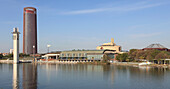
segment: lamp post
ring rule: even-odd
[[[47,45],[47,48],[49,54],[49,49],[51,46],[52,45]]]
[[[34,61],[35,63],[35,45],[33,45],[33,51]]]

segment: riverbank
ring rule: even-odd
[[[7,60],[3,59],[5,60],[0,60],[0,63],[13,63],[13,60]]]
[[[169,68],[170,68],[170,65],[164,64],[166,65],[162,64],[154,64],[142,65],[138,65],[141,63],[135,62],[118,62],[114,63],[110,63],[114,65],[128,66],[135,66],[133,67],[143,66],[156,67]]]
[[[5,60],[0,60],[0,63],[4,63],[11,64],[13,63],[13,60],[7,60],[9,59]],[[31,63],[33,61],[31,60],[19,60],[19,63]]]
[[[168,68],[170,68],[170,65],[159,64],[155,64],[143,65],[139,65],[139,62],[121,62],[109,63],[95,62],[63,62],[55,60],[51,60],[53,61],[36,61],[36,63],[49,63],[64,64],[87,64],[102,65],[109,65],[107,64],[116,65],[127,66],[131,66],[135,67],[142,66],[157,67]],[[0,60],[0,63],[13,63],[13,60]],[[20,60],[20,63],[30,63],[33,61],[31,60]]]

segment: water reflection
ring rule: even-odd
[[[127,66],[105,65],[101,65],[71,64],[50,64],[46,63],[42,64],[37,64],[31,63],[33,64],[25,64],[13,65],[13,89],[20,89],[18,88],[25,89],[35,89],[39,88],[50,89],[80,89],[125,89],[155,89],[159,89],[161,88],[168,89],[170,86],[168,83],[170,82],[170,69],[166,68],[143,66],[139,67],[137,66],[133,67]],[[3,70],[7,69],[11,70],[9,66],[4,64],[2,66],[0,63],[0,71]],[[4,86],[0,84],[0,86],[2,86],[3,87]],[[39,70],[39,73],[36,71]],[[6,79],[1,78],[4,80]]]
[[[21,89],[19,88],[24,89],[37,89],[37,64],[35,63],[31,63],[33,64],[13,64],[13,89]],[[20,85],[21,84],[23,85]]]
[[[13,89],[19,89],[19,65],[17,64],[13,64]]]
[[[23,89],[37,89],[37,64],[35,63],[31,63],[33,64],[23,64],[23,84],[22,82]]]

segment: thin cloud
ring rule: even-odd
[[[94,9],[80,10],[74,11],[62,12],[59,14],[69,15],[84,14],[92,13],[105,12],[114,12],[112,11],[119,12],[125,12],[139,10],[149,8],[155,7],[163,5],[163,3],[150,4],[146,4],[142,2],[140,6],[139,3],[133,5],[123,6],[118,7],[104,8],[98,8]]]
[[[95,9],[81,10],[75,11],[63,12],[60,14],[83,14],[92,13],[101,12],[108,11],[113,8],[98,8],[100,9]]]
[[[152,37],[157,36],[163,34],[161,33],[148,33],[144,34],[140,34],[130,35],[130,37],[135,38],[139,38]]]

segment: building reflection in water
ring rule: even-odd
[[[170,69],[166,68],[155,67],[145,66],[127,66],[107,65],[101,65],[71,64],[63,64],[43,63],[38,65],[38,69],[40,69],[41,70],[39,76],[39,84],[43,84],[38,87],[37,82],[38,84],[37,64],[34,63],[30,64],[20,64],[18,65],[16,64],[13,65],[13,89],[19,89],[17,88],[26,89],[34,89],[47,87],[45,88],[50,89],[54,89],[57,87],[60,89],[64,87],[67,89],[71,88],[69,87],[74,87],[74,89],[80,89],[81,86],[82,88],[82,84],[86,84],[90,83],[90,85],[88,86],[94,85],[94,89],[96,89],[96,83],[101,83],[105,85],[110,85],[105,87],[107,87],[116,89],[120,88],[119,82],[121,82],[126,86],[131,86],[132,88],[130,89],[137,89],[135,88],[139,86],[143,86],[146,84],[150,85],[154,83],[144,81],[151,81],[155,83],[163,84],[165,80],[165,79],[170,72]],[[19,77],[19,67],[20,65],[20,73],[21,75]],[[63,84],[67,84],[67,86],[63,86]],[[40,81],[42,80],[47,80],[45,81]],[[158,85],[153,85],[156,86]]]
[[[61,76],[64,80],[65,78],[70,80],[71,79],[80,79],[88,77],[94,78],[91,76],[95,76],[99,78],[98,79],[104,80],[108,81],[107,80],[111,81],[111,83],[114,83],[114,78],[115,74],[114,76],[115,68],[113,66],[107,65],[94,65],[78,64],[61,64],[45,63],[43,64],[42,62],[40,70],[41,69],[45,69],[46,71],[46,77],[49,82],[51,78],[52,80],[51,76],[55,75],[54,74],[50,74],[51,71],[56,71],[55,76],[56,77],[60,76],[60,78]],[[58,72],[59,71],[61,72]],[[71,76],[73,77],[70,77]],[[75,76],[77,77],[74,77]]]
[[[19,65],[17,64],[13,64],[13,89],[19,89]]]
[[[31,63],[33,64],[23,64],[23,79],[22,83],[23,89],[37,89],[37,64],[35,63]]]

